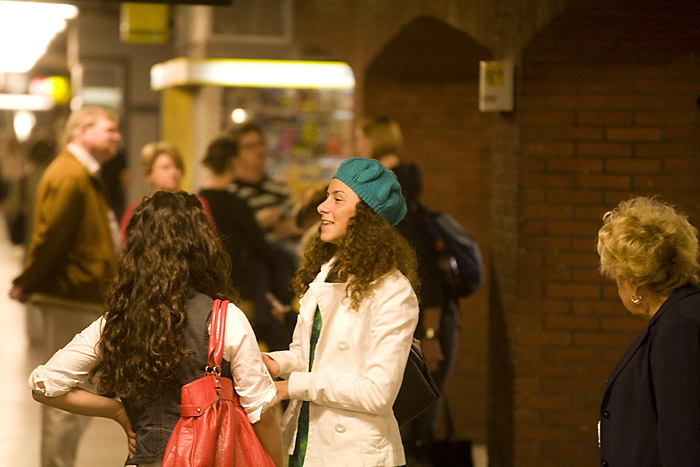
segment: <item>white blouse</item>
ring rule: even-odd
[[[273,382],[262,359],[255,335],[249,322],[241,310],[232,303],[228,306],[224,343],[223,359],[230,363],[235,389],[250,422],[255,423],[260,420],[261,414],[276,402],[276,390]],[[33,370],[29,377],[28,383],[31,389],[50,397],[61,396],[76,387],[91,387],[88,382],[88,373],[95,363],[97,356],[96,349],[104,324],[104,318],[100,317],[78,334],[63,348],[57,351],[46,364],[39,366]],[[39,383],[43,383],[44,389],[39,387]]]

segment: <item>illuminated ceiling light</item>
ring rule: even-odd
[[[246,120],[247,116],[247,112],[243,109],[241,108],[237,108],[233,110],[231,114],[231,118],[234,123],[242,123]]]
[[[18,141],[22,142],[26,141],[29,137],[36,122],[35,115],[31,112],[23,110],[15,112],[13,124],[16,136]]]
[[[78,13],[78,9],[74,5],[55,3],[44,3],[20,1],[0,1],[0,11],[1,15],[10,14],[18,17],[27,15],[34,19],[51,17],[56,18],[60,18],[65,20],[75,18]]]
[[[6,44],[0,57],[0,72],[13,72],[20,73],[29,71],[44,53],[56,34],[64,30],[66,26],[66,20],[73,18],[79,13],[77,7],[65,4],[39,3],[20,1],[0,1],[0,43]]]
[[[151,69],[151,89],[161,90],[169,87],[199,85],[281,88],[313,88],[336,89],[353,89],[355,84],[354,73],[346,63],[340,62],[266,60],[218,59],[200,59],[178,58],[154,65]]]
[[[54,102],[51,97],[44,95],[22,94],[0,94],[0,109],[7,110],[33,110],[31,111],[48,110],[54,107]]]

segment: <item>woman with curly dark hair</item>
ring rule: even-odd
[[[181,387],[201,376],[207,360],[208,326],[214,298],[237,298],[229,283],[230,261],[215,233],[197,197],[183,192],[172,193],[160,191],[147,198],[136,208],[127,228],[127,242],[118,262],[117,273],[108,295],[105,314],[73,339],[70,343],[32,373],[29,382],[36,400],[71,412],[114,419],[125,429],[129,443],[129,465],[160,465],[167,442],[180,414]],[[261,359],[255,335],[241,310],[233,304],[228,307],[224,347],[222,374],[233,379],[241,404],[261,441],[277,465],[281,465],[281,440],[278,411],[274,408],[276,392],[272,381]],[[120,401],[78,388],[87,381],[94,382],[101,394],[116,394]]]
[[[311,244],[293,281],[294,289],[300,296],[300,313],[289,350],[269,353],[263,357],[272,375],[285,378],[277,382],[278,400],[291,399],[282,421],[284,445],[290,457],[290,466],[351,465],[355,466],[404,465],[405,461],[399,430],[392,408],[400,387],[418,317],[418,302],[414,291],[418,286],[415,255],[406,241],[392,227],[405,215],[406,207],[396,176],[375,160],[354,157],[343,162],[330,183],[326,199],[317,207],[321,217],[320,235]]]

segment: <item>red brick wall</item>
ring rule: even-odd
[[[619,300],[614,283],[601,279],[597,271],[596,236],[602,214],[624,199],[638,194],[659,194],[689,211],[696,226],[700,220],[699,159],[698,97],[700,70],[697,51],[700,41],[684,42],[683,22],[675,22],[676,39],[666,35],[665,15],[638,3],[621,17],[615,9],[570,8],[551,24],[523,51],[518,108],[521,145],[519,207],[522,224],[519,236],[518,267],[518,303],[508,317],[514,365],[515,464],[521,466],[593,465],[598,459],[595,428],[605,380],[617,360],[646,323],[627,314]]]

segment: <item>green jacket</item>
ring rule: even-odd
[[[14,281],[26,293],[38,292],[81,301],[101,302],[103,292],[117,258],[109,223],[109,204],[98,182],[89,174],[89,171],[65,148],[47,168],[38,185],[34,210],[34,228],[27,258],[23,271]]]

